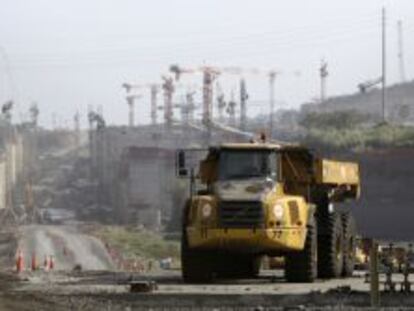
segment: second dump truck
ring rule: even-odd
[[[285,260],[285,279],[291,282],[311,282],[318,278],[333,278],[352,275],[354,267],[355,253],[355,223],[351,213],[337,210],[336,203],[359,198],[360,189],[359,166],[355,163],[336,161],[317,157],[308,149],[302,146],[260,142],[262,143],[229,143],[209,148],[207,155],[200,163],[198,172],[190,173],[190,169],[186,166],[186,151],[178,151],[178,176],[191,176],[191,193],[183,211],[182,226],[182,273],[184,281],[193,283],[209,282],[216,278],[244,278],[255,277],[259,272],[261,259],[264,255],[271,256],[283,256]]]

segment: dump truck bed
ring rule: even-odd
[[[325,159],[318,159],[316,162],[316,182],[322,184],[326,184],[343,185],[347,184],[352,185],[360,185],[359,170],[359,165],[355,163],[351,162],[347,162]]]
[[[340,189],[341,196],[355,198],[359,197],[360,191],[360,177],[359,166],[357,163],[341,161],[326,159],[317,159],[315,165],[315,179],[317,184],[322,185],[329,186],[335,189]]]

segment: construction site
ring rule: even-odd
[[[32,38],[18,28],[0,33],[0,90],[0,310],[414,310],[414,213],[412,209],[414,174],[414,81],[408,76],[414,45],[403,36],[411,31],[409,5],[368,5],[355,16],[355,26],[339,15],[321,24],[332,26],[332,36],[327,34],[319,43],[316,23],[302,29],[292,28],[289,40],[272,33],[281,46],[259,45],[270,33],[266,32],[241,36],[239,30],[227,39],[224,30],[232,27],[228,20],[214,32],[201,26],[203,18],[220,16],[219,6],[211,4],[202,13],[187,4],[194,17],[195,30],[203,34],[206,42],[221,42],[222,51],[210,50],[200,52],[205,45],[175,24],[157,34],[144,28],[154,21],[134,21],[132,12],[140,7],[130,3],[121,9],[110,3],[100,5],[66,4],[62,10],[47,2],[30,7],[47,27],[35,31]],[[375,62],[371,65],[372,52],[355,71],[346,73],[339,63],[358,64],[350,46],[363,50],[365,44],[378,49]],[[268,20],[274,26],[273,4],[266,3],[252,21]],[[9,5],[0,27],[15,24],[10,18],[22,7]],[[129,31],[139,23],[143,45],[133,46]],[[259,56],[237,48],[246,37],[257,46]],[[306,54],[292,37],[314,38]],[[165,56],[158,51],[163,42],[171,44],[179,33],[170,55]],[[183,17],[183,7],[167,4],[173,17]],[[307,5],[287,4],[279,8],[293,13]],[[369,25],[367,32],[350,34],[361,25]],[[323,41],[343,40],[334,48]],[[185,52],[186,42],[192,37],[195,43]],[[118,23],[127,26],[111,34]],[[152,17],[161,14],[155,3]],[[328,8],[332,14],[338,8],[331,3]],[[294,71],[289,59],[300,64]],[[350,53],[342,54],[348,40]],[[37,43],[50,35],[51,42]],[[363,15],[371,10],[376,13],[368,18]],[[26,38],[16,45],[12,38]],[[72,39],[80,45],[69,48]],[[220,56],[231,49],[231,57]],[[223,5],[222,16],[230,9]],[[377,41],[369,42],[374,32]],[[20,46],[29,48],[21,53]],[[51,8],[50,15],[42,15]]]

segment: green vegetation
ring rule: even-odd
[[[313,128],[309,129],[306,135],[301,138],[302,142],[310,145],[329,149],[350,150],[360,150],[380,148],[401,147],[414,147],[414,127],[400,126],[395,126],[387,124],[382,124],[371,127],[352,127],[339,129],[335,128],[327,128],[323,129],[317,128]]]
[[[340,111],[325,113],[320,113],[312,112],[307,114],[300,120],[299,124],[307,129],[321,129],[319,130],[334,129],[339,130],[352,128],[360,125],[369,121],[372,117],[366,114],[362,114],[356,111],[352,110],[348,110],[346,111]]]
[[[106,226],[98,228],[98,229],[93,233],[113,248],[115,248],[128,257],[140,257],[150,259],[160,259],[168,257],[175,259],[179,257],[179,243],[175,241],[166,241],[158,234],[140,229],[135,229],[127,227],[115,226]]]
[[[389,123],[376,124],[375,117],[367,114],[363,114],[354,110],[347,110],[324,113],[311,112],[302,116],[299,123],[306,131],[298,138],[302,143],[319,148],[331,150],[350,150],[355,151],[368,149],[410,147],[414,146],[414,127],[388,124]]]

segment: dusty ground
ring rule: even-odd
[[[284,281],[282,271],[263,270],[258,279],[250,280],[229,281],[219,280],[215,284],[195,285],[182,284],[180,270],[165,270],[155,269],[143,272],[128,272],[116,270],[105,247],[98,239],[77,231],[75,225],[54,226],[32,225],[21,227],[19,235],[9,234],[10,239],[0,242],[0,249],[7,249],[5,257],[10,264],[10,250],[17,245],[28,255],[35,249],[41,258],[44,254],[55,255],[56,270],[47,272],[42,270],[32,271],[28,269],[19,275],[15,272],[12,265],[5,266],[0,274],[0,310],[138,310],[142,309],[163,310],[172,308],[178,310],[202,309],[251,310],[259,306],[276,310],[288,310],[293,306],[316,310],[348,310],[352,307],[363,309],[369,305],[368,287],[362,275],[347,279],[327,281],[320,280],[313,284],[289,284]],[[387,306],[414,306],[414,296],[396,293],[382,295],[382,305]],[[130,281],[155,281],[158,285],[158,289],[151,293],[130,293]],[[74,271],[73,267],[78,264],[82,265],[83,271]],[[26,267],[31,262],[26,259]],[[13,240],[18,235],[18,241]]]

